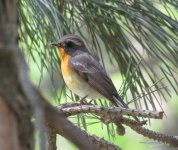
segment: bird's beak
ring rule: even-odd
[[[50,43],[49,42],[49,46],[54,46],[58,47],[60,45],[58,43],[54,42]]]
[[[59,48],[63,46],[62,45],[63,41],[62,40],[59,40],[52,42],[47,45],[51,46],[55,46]]]

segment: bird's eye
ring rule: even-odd
[[[67,41],[69,42],[66,42],[66,46],[69,47],[71,47],[75,44],[71,41]]]

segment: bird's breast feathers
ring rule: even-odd
[[[95,90],[84,80],[72,69],[69,63],[70,57],[69,55],[66,55],[65,58],[62,59],[61,64],[61,69],[64,80],[68,88],[76,94],[81,97],[83,97],[87,96],[87,98],[91,98],[89,99],[96,98],[102,98],[103,96]]]

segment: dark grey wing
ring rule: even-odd
[[[102,95],[112,102],[114,105],[118,106],[127,107],[127,106],[122,100],[119,96],[115,87],[112,81],[107,74],[100,64],[89,54],[87,53],[83,53],[75,56],[71,57],[70,62],[70,66],[92,87]]]

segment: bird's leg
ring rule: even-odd
[[[78,103],[85,104],[91,105],[93,100],[92,98],[88,103],[86,99],[88,95],[87,95],[85,96],[78,101],[80,102]]]
[[[92,101],[95,99],[91,99],[88,103],[88,104],[92,104]]]
[[[83,104],[86,103],[86,99],[88,95],[85,96],[79,100],[79,103]]]

